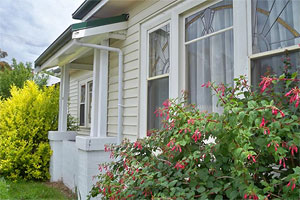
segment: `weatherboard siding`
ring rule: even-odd
[[[176,0],[166,0],[162,1],[156,0],[154,1],[145,1],[132,8],[129,12],[130,17],[128,22],[129,26],[127,32],[127,36],[125,40],[118,40],[110,43],[111,47],[121,48],[124,54],[123,92],[123,136],[131,140],[135,140],[139,135],[138,131],[139,103],[139,88],[140,82],[139,78],[140,74],[140,31],[140,23],[144,20],[153,15]],[[118,58],[116,53],[109,53],[109,68],[108,91],[108,108],[107,131],[108,136],[117,136],[118,107]]]

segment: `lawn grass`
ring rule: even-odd
[[[0,199],[8,199],[29,200],[36,199],[40,200],[45,199],[62,200],[69,199],[62,192],[55,188],[47,186],[47,185],[41,182],[30,182],[20,181],[16,182],[8,181],[2,178],[0,178]]]

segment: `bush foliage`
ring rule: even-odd
[[[51,151],[47,136],[49,130],[57,130],[58,105],[59,91],[56,87],[50,87],[41,89],[32,81],[27,81],[22,89],[13,86],[10,92],[12,96],[5,100],[0,101],[0,175],[10,179],[30,179],[43,180],[49,178],[49,163]]]
[[[164,107],[158,110],[156,114],[165,118],[163,130],[149,132],[147,138],[140,139],[133,143],[126,140],[119,146],[115,145],[107,146],[106,150],[111,152],[111,157],[116,160],[111,163],[100,165],[99,170],[104,172],[97,176],[98,180],[90,192],[90,198],[100,194],[105,199],[256,199],[299,199],[300,193],[300,165],[298,148],[300,143],[300,114],[298,105],[300,97],[299,80],[296,73],[292,74],[287,71],[280,77],[271,76],[262,77],[261,91],[253,91],[247,83],[247,79],[242,76],[235,80],[234,87],[229,87],[222,84],[218,85],[207,83],[202,86],[211,88],[219,98],[219,105],[225,109],[222,114],[201,112],[193,105],[188,105],[185,98],[177,100],[169,100],[163,103]],[[214,142],[207,142],[213,138]]]

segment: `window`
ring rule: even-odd
[[[169,98],[169,81],[170,59],[170,26],[171,25],[167,24],[155,30],[148,33],[148,41],[149,47],[148,52],[149,50],[148,57],[148,75],[147,79],[148,89],[148,104],[147,119],[148,117],[147,125],[147,129],[155,129],[153,128],[159,129],[161,125],[161,118],[156,117],[155,111],[160,107],[165,100]]]
[[[255,54],[251,56],[251,82],[256,88],[260,80],[261,76],[272,75],[279,75],[283,73],[284,67],[282,60],[286,55],[285,49],[294,50],[288,54],[292,67],[289,72],[292,73],[299,70],[300,62],[300,56],[298,43],[300,43],[300,11],[299,13],[300,5],[300,0],[265,0],[263,1],[257,0],[252,1],[252,52]]]
[[[185,18],[185,37],[186,59],[186,64],[188,72],[187,78],[189,97],[190,103],[196,104],[202,110],[210,112],[219,112],[218,108],[215,106],[217,102],[217,97],[213,96],[208,89],[201,87],[202,84],[209,81],[217,83],[222,83],[231,84],[234,75],[233,64],[233,8],[232,0],[224,0],[205,9],[197,12]]]
[[[252,37],[253,53],[257,53],[290,46],[300,43],[300,33],[299,35],[300,27],[300,11],[299,13],[300,5],[300,0],[252,0]]]
[[[79,111],[79,125],[83,127],[89,127],[91,123],[91,112],[92,106],[91,108],[92,102],[92,94],[93,82],[91,81],[85,81],[80,84],[80,88]]]

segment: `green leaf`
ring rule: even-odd
[[[197,189],[197,192],[201,193],[205,191],[205,187],[201,186]]]
[[[178,181],[179,180],[174,180],[169,183],[169,187],[173,187]]]
[[[215,198],[215,200],[223,200],[223,196],[221,195],[217,195]]]
[[[253,109],[257,107],[257,103],[256,102],[252,100],[253,101],[249,101],[248,103],[248,107],[251,109]]]
[[[237,195],[238,197],[238,192],[234,190],[229,194],[229,198],[232,199],[236,199]]]

